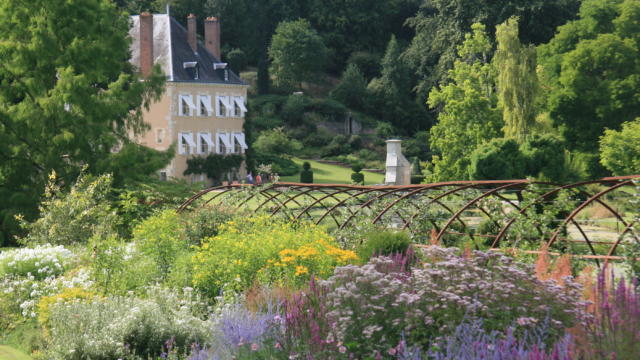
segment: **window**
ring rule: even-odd
[[[206,132],[200,132],[198,135],[198,152],[201,154],[207,154],[213,150],[214,146],[214,144],[211,138],[211,134]]]
[[[164,142],[165,130],[160,128],[161,129],[156,129],[156,143],[161,144]]]
[[[246,144],[245,137],[244,133],[238,132],[236,132],[232,134],[235,152],[239,154],[244,153],[244,151],[248,148]]]
[[[211,97],[208,95],[198,95],[198,116],[202,116],[203,117],[208,116],[212,116],[213,110],[212,111],[211,101]]]
[[[191,78],[196,80],[199,79],[199,74],[198,63],[196,62],[183,62],[183,67],[187,73]]]
[[[192,116],[194,111],[195,111],[195,104],[194,106],[192,95],[180,95],[179,98],[179,115],[182,116]]]
[[[231,111],[232,113],[233,109],[230,103],[230,101],[229,96],[217,96],[216,99],[216,115],[219,117],[223,117],[232,116]]]
[[[234,150],[230,140],[230,134],[226,133],[217,133],[217,134],[216,138],[218,147],[217,149],[219,154],[225,154],[230,153]]]
[[[179,154],[187,155],[190,154],[194,153],[196,148],[196,145],[193,139],[193,134],[188,132],[182,132],[178,134],[179,138],[179,148],[178,150]]]
[[[159,174],[160,180],[163,181],[167,181],[167,171],[160,171]]]
[[[234,115],[240,117],[244,117],[244,116],[247,111],[247,109],[244,103],[244,97],[242,96],[233,96]]]

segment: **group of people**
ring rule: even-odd
[[[263,183],[263,178],[259,172],[255,177],[255,180],[251,172],[249,172],[246,177],[246,182],[247,184],[258,185],[262,185]],[[270,174],[269,178],[269,182],[274,182],[275,176],[274,174]]]

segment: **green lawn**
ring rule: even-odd
[[[8,346],[0,345],[0,360],[31,360],[31,357],[23,353]]]
[[[320,163],[316,161],[294,158],[293,161],[301,167],[304,161],[308,161],[311,165],[314,175],[314,183],[325,184],[351,184],[351,178],[352,170],[344,167],[333,165]],[[384,174],[373,173],[369,172],[363,172],[365,176],[365,184],[368,185],[384,183]],[[280,178],[280,181],[285,182],[299,182],[300,180],[299,174],[291,176],[284,176]]]

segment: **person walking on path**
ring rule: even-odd
[[[247,183],[249,184],[253,184],[254,182],[254,180],[251,172],[249,172],[246,177]]]
[[[256,181],[256,185],[262,185],[262,178],[260,174],[257,174],[255,179]]]

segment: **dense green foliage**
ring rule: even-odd
[[[597,143],[605,128],[619,130],[622,123],[633,120],[640,115],[640,99],[637,94],[640,87],[640,55],[639,38],[640,4],[634,0],[609,0],[605,1],[585,0],[580,9],[578,19],[558,28],[558,34],[548,43],[539,48],[540,62],[543,74],[543,85],[548,93],[548,107],[555,126],[559,129],[566,140],[569,148],[594,153],[597,148]]]
[[[113,147],[127,140],[129,132],[139,132],[145,127],[140,118],[142,109],[161,94],[164,78],[157,67],[147,81],[142,81],[129,64],[128,17],[107,0],[90,0],[79,2],[54,0],[25,3],[12,1],[0,1],[0,32],[3,40],[0,45],[0,117],[0,196],[5,199],[0,206],[0,230],[6,242],[18,228],[13,216],[20,212],[30,219],[34,218],[39,197],[43,190],[48,175],[54,169],[61,180],[70,185],[84,165],[88,165],[90,173],[102,171],[96,164],[107,162],[111,164],[108,171],[116,171],[115,178],[130,176],[116,164],[117,157],[110,159]],[[135,172],[141,174],[151,162]]]
[[[206,174],[208,178],[213,179],[214,183],[219,183],[224,180],[230,180],[225,178],[226,174],[231,171],[236,170],[240,168],[244,159],[244,156],[237,154],[232,154],[222,155],[213,153],[204,157],[200,156],[190,157],[187,161],[187,168],[184,173],[185,175],[196,174]]]
[[[434,168],[434,180],[468,179],[467,169],[470,163],[469,156],[479,145],[493,138],[501,136],[503,123],[494,88],[496,73],[494,67],[489,61],[489,54],[492,50],[492,45],[486,34],[484,25],[473,24],[473,34],[467,34],[465,41],[458,50],[459,56],[449,74],[450,82],[434,89],[429,96],[429,105],[433,108],[439,108],[438,123],[431,128],[431,146],[439,154],[433,158]]]
[[[411,63],[419,79],[418,90],[419,97],[425,98],[432,88],[448,77],[448,70],[455,64],[457,47],[462,44],[472,24],[479,22],[485,24],[491,35],[497,25],[514,16],[520,16],[520,30],[522,41],[526,44],[539,44],[547,42],[555,33],[556,27],[575,17],[581,0],[560,0],[556,1],[538,0],[511,0],[503,1],[481,0],[424,0],[418,13],[407,22],[415,30],[416,34],[406,52],[407,58]]]
[[[272,61],[271,66],[270,73],[274,75],[276,83],[280,86],[299,86],[303,80],[311,79],[317,73],[321,71],[326,59],[326,53],[327,51],[322,39],[306,20],[302,19],[290,22],[283,22],[279,24],[273,36],[269,50],[269,55]]]
[[[623,123],[620,131],[611,130],[607,129],[601,138],[600,143],[600,155],[602,164],[615,175],[627,175],[640,173],[640,118],[633,121]]]
[[[392,256],[400,254],[405,254],[409,248],[411,243],[411,239],[407,233],[403,232],[381,231],[367,233],[364,237],[365,239],[363,243],[358,246],[357,253],[362,263],[367,263],[373,256]]]

